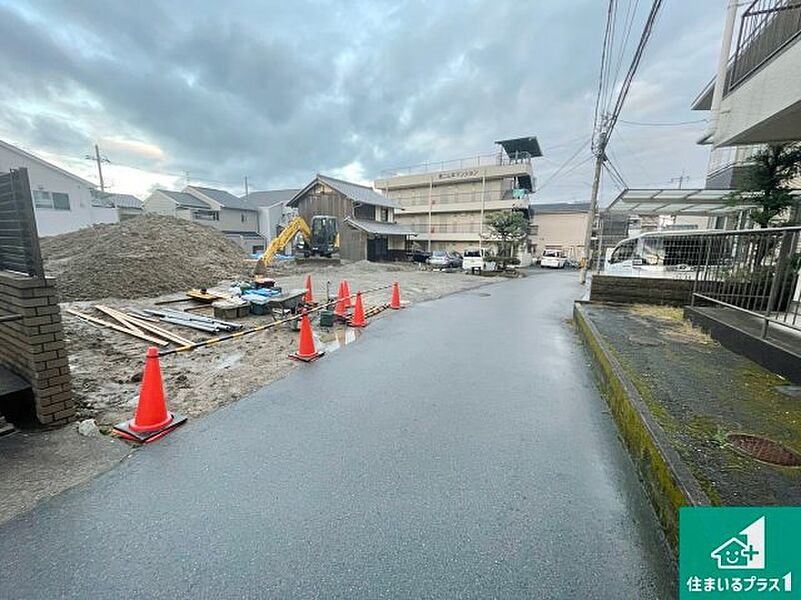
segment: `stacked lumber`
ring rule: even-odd
[[[69,308],[66,312],[93,324],[100,325],[158,346],[165,346],[171,343],[181,346],[192,345],[193,341],[160,327],[154,324],[158,320],[145,316],[128,313],[103,305],[94,305],[97,310],[113,320],[109,321]]]

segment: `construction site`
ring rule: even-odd
[[[317,349],[330,352],[357,339],[363,329],[348,326],[345,318],[332,319],[341,282],[349,284],[351,300],[350,316],[357,291],[362,291],[364,309],[369,319],[383,316],[396,280],[405,304],[421,302],[487,283],[485,279],[458,273],[435,273],[407,263],[381,264],[362,261],[346,263],[335,259],[281,260],[263,266],[261,275],[254,278],[255,261],[215,230],[169,217],[147,216],[119,224],[98,226],[43,240],[42,250],[46,272],[57,276],[65,339],[78,420],[93,418],[103,431],[131,417],[138,403],[146,348],[158,347],[164,390],[170,410],[193,418],[243,397],[270,382],[282,377],[299,364],[288,357],[298,346],[299,314],[308,311]],[[311,281],[311,298],[307,296],[306,282]]]

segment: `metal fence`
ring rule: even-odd
[[[766,338],[770,324],[801,331],[801,227],[780,228],[713,232],[674,238],[678,248],[684,248],[689,264],[695,263],[692,303],[712,304],[727,307],[761,319],[761,336]]]
[[[23,273],[30,276],[42,277],[44,273],[40,251],[37,230],[27,169],[21,168],[0,175],[0,269]]]
[[[532,156],[527,152],[516,152],[510,156],[500,152],[444,161],[427,162],[415,165],[387,169],[381,172],[381,177],[386,178],[398,176],[421,174],[434,172],[490,166],[498,166],[525,163],[530,163]]]
[[[727,89],[731,90],[744,81],[777,53],[801,34],[801,3],[797,0],[755,0],[746,9],[742,15],[736,50],[732,61],[732,65],[727,84]]]

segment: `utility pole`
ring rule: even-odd
[[[602,130],[599,134],[599,139],[598,146],[596,150],[596,158],[593,181],[585,233],[584,243],[582,251],[582,262],[579,277],[581,285],[585,284],[587,271],[590,265],[591,253],[592,233],[597,211],[597,201],[599,190],[602,166],[605,159],[605,150],[607,143],[607,136],[606,132]]]
[[[97,164],[101,193],[105,193],[105,188],[103,175],[102,170],[102,162],[108,163],[112,162],[108,158],[100,156],[99,148],[97,144],[94,145],[95,152],[94,156],[90,155],[86,155],[85,158],[89,160],[94,160]]]
[[[690,178],[689,175],[685,176],[685,172],[683,169],[679,177],[670,178],[669,183],[678,182],[678,189],[682,189],[683,187],[683,181],[687,180],[688,182]]]
[[[248,177],[244,175],[245,198],[246,203],[247,202],[249,194],[248,183]]]

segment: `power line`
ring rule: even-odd
[[[571,162],[590,144],[591,138],[589,138],[566,160],[558,168],[537,190],[539,192],[557,178],[559,175],[568,165]],[[591,154],[590,158],[592,158]]]
[[[645,48],[652,33],[655,21],[664,0],[654,0],[646,20],[631,62],[611,113],[602,115],[600,127],[598,123],[598,115],[596,110],[593,134],[593,149],[596,159],[590,203],[586,225],[585,236],[582,252],[582,265],[580,273],[580,282],[584,285],[590,256],[593,226],[595,221],[602,168],[606,159],[606,148],[622,109],[643,55]],[[615,16],[616,0],[609,0],[606,31],[608,32],[612,26],[610,22]],[[602,65],[601,82],[606,78],[604,59],[608,50],[606,46],[609,35],[605,35],[602,53]],[[600,96],[596,101],[596,108],[601,104]],[[599,86],[599,96],[602,92],[602,86]]]

